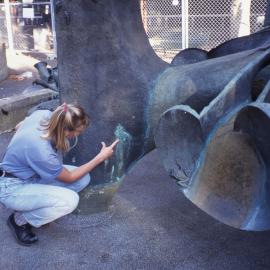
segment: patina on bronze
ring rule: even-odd
[[[254,92],[254,82],[262,70],[269,62],[269,53],[270,37],[268,29],[252,35],[227,42],[208,52],[196,49],[182,52],[170,66],[157,57],[150,45],[142,25],[139,1],[129,0],[79,1],[57,1],[56,31],[57,29],[59,82],[61,101],[80,103],[87,111],[91,117],[91,126],[87,132],[80,140],[77,148],[68,155],[67,161],[81,164],[99,152],[99,141],[112,142],[116,137],[120,139],[114,158],[96,169],[92,174],[92,185],[83,192],[79,211],[86,213],[91,212],[91,204],[99,201],[93,196],[93,190],[100,185],[104,188],[108,185],[120,184],[126,172],[137,160],[155,147],[155,142],[164,159],[165,167],[173,178],[177,180],[188,198],[205,211],[221,221],[238,228],[257,230],[269,228],[268,222],[260,222],[258,217],[252,224],[253,210],[261,190],[261,186],[258,179],[265,179],[265,158],[258,149],[262,142],[256,142],[250,134],[252,130],[244,127],[240,116],[246,112],[238,112],[250,103],[261,93],[263,84],[258,84]],[[236,116],[239,122],[234,129],[233,124]],[[112,189],[109,198],[116,191]]]
[[[93,157],[100,149],[102,140],[108,144],[114,141],[116,136],[120,141],[117,146],[114,157],[97,168],[91,174],[91,186],[82,193],[79,207],[80,213],[87,213],[92,212],[91,206],[95,203],[96,197],[104,195],[109,196],[101,200],[103,205],[111,199],[116,186],[120,184],[126,172],[134,162],[154,147],[153,137],[149,139],[149,149],[145,149],[145,135],[147,127],[146,118],[146,112],[149,102],[149,92],[153,87],[155,79],[168,65],[157,56],[150,45],[142,24],[139,1],[120,1],[116,0],[100,1],[62,1],[57,7],[56,24],[58,52],[59,85],[61,102],[77,102],[86,109],[91,119],[90,127],[80,139],[76,148],[66,158],[67,163],[81,164]],[[107,193],[109,185],[112,185],[112,193]]]

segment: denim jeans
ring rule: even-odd
[[[0,177],[0,202],[7,208],[12,209],[21,213],[28,223],[35,227],[39,227],[54,220],[70,213],[77,208],[79,200],[78,192],[85,188],[90,183],[90,175],[88,174],[75,182],[71,183],[67,183],[57,180],[48,181],[41,179],[33,179],[25,181],[15,178]],[[65,165],[67,169],[72,170],[76,168],[75,166]]]

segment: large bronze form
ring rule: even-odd
[[[89,207],[89,198],[95,186],[121,182],[127,171],[135,162],[157,146],[164,160],[164,164],[169,173],[180,185],[186,197],[212,216],[229,225],[248,230],[262,230],[270,228],[270,207],[268,197],[268,152],[267,131],[270,127],[268,123],[267,105],[269,85],[267,81],[270,77],[268,66],[270,57],[270,29],[265,30],[252,35],[227,42],[209,52],[196,49],[191,49],[181,52],[170,65],[166,63],[156,56],[148,41],[141,20],[139,1],[129,0],[78,0],[76,1],[56,1],[56,22],[60,95],[61,101],[76,102],[85,107],[91,118],[91,126],[79,141],[78,147],[67,156],[68,161],[77,164],[87,161],[99,151],[101,141],[111,143],[116,137],[120,139],[114,158],[95,169],[92,174],[92,185],[81,194],[80,211],[87,213]]]

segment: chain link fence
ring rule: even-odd
[[[251,1],[251,12],[250,21],[251,31],[252,33],[260,30],[263,28],[265,17],[265,13],[267,5],[267,0],[255,0]]]
[[[245,24],[249,26],[249,32],[252,33],[262,29],[263,26],[267,0],[245,0],[245,5],[248,5],[248,12],[243,15],[242,7],[239,0],[230,0],[222,1],[210,0],[204,1],[188,0],[188,37],[186,37],[190,48],[193,47],[209,50],[230,39],[240,36],[240,26]],[[169,62],[180,50],[184,48],[182,44],[182,35],[184,24],[182,21],[182,12],[181,1],[175,0],[141,0],[141,10],[143,23],[151,45],[160,57]]]
[[[3,43],[5,43],[7,46],[8,42],[7,30],[6,23],[5,12],[4,5],[0,4],[0,46]]]
[[[173,57],[182,47],[182,42],[181,31],[182,27],[181,12],[181,5],[172,5],[172,0],[141,0],[141,10],[143,23],[151,45],[158,55],[165,57]]]
[[[36,51],[45,53],[49,54],[53,54],[53,39],[51,17],[51,7],[49,1],[34,1],[18,1],[14,2],[10,2],[9,4],[12,28],[12,38],[14,49],[18,51],[23,51],[27,52]],[[0,43],[5,43],[8,48],[8,44],[7,27],[5,13],[5,5],[0,0]]]
[[[194,47],[208,50],[227,40],[237,37],[239,34],[240,21],[241,19],[239,13],[241,9],[240,2],[250,3],[249,22],[251,33],[260,30],[263,26],[267,0],[227,0],[223,1],[211,0],[202,1],[192,0],[186,0],[188,3],[188,41],[189,47]],[[182,36],[184,24],[182,24],[182,11],[181,0],[141,0],[141,10],[143,22],[151,45],[160,57],[169,61],[183,48],[182,40]],[[27,51],[39,51],[49,53],[53,53],[53,40],[50,1],[37,1],[24,0],[10,2],[10,6],[14,47],[16,50]],[[5,6],[2,0],[0,0],[0,43],[5,43],[8,47],[7,29],[5,15]]]

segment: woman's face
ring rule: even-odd
[[[79,127],[72,131],[70,131],[66,130],[65,133],[66,137],[70,139],[78,136],[85,130],[85,126],[79,126]]]

